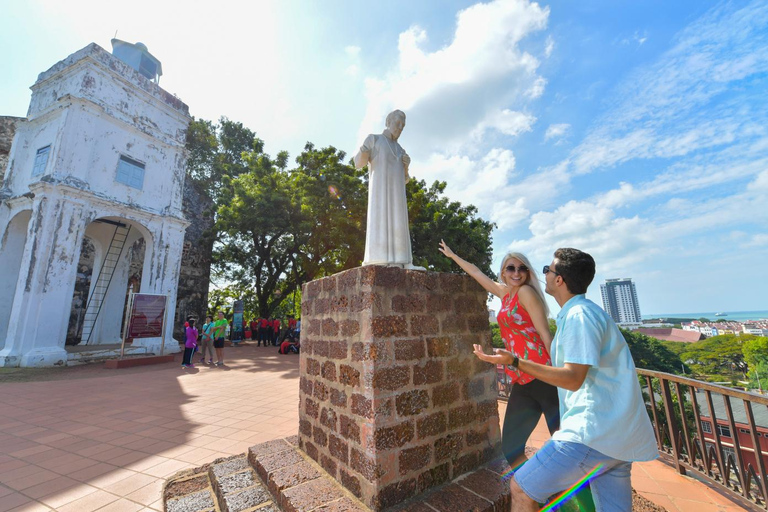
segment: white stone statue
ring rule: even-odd
[[[396,109],[386,117],[386,128],[381,135],[369,134],[354,159],[356,169],[369,165],[369,188],[365,254],[363,265],[379,265],[396,266],[408,269],[425,270],[412,264],[412,253],[409,230],[405,185],[410,179],[408,172],[410,162],[410,158],[397,141],[405,125],[406,117],[402,111]]]

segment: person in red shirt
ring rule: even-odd
[[[296,329],[296,326],[297,322],[294,316],[293,315],[289,315],[288,324],[288,329],[292,331]]]
[[[273,345],[276,346],[278,345],[279,339],[280,334],[281,322],[279,318],[275,318],[273,321],[273,332],[274,330],[273,339]]]
[[[264,342],[264,346],[267,346],[267,341],[269,337],[269,320],[266,318],[260,318],[259,323],[259,337],[258,346],[261,346],[262,341]]]
[[[507,350],[515,355],[515,361],[524,359],[542,364],[551,365],[549,350],[552,340],[547,321],[548,308],[536,274],[527,258],[519,253],[509,253],[503,258],[498,282],[484,275],[479,268],[456,255],[442,240],[439,251],[454,261],[486,290],[502,300],[502,306],[497,318],[502,339]],[[560,426],[559,403],[557,388],[519,370],[514,363],[503,368],[513,385],[509,397],[502,429],[502,452],[513,470],[527,460],[524,453],[526,443],[543,413],[550,433],[554,433]]]
[[[256,340],[258,337],[257,328],[258,330],[258,324],[256,320],[252,319],[249,325],[251,334],[251,340]]]

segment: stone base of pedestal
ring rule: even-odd
[[[302,333],[299,423],[299,447],[355,496],[373,510],[385,510],[475,470],[499,455],[499,426],[495,367],[474,357],[473,343],[489,349],[491,340],[487,306],[487,293],[470,276],[408,270],[393,267],[365,266],[307,283],[302,291]]]

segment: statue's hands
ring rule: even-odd
[[[411,162],[411,158],[406,154],[403,154],[402,158],[402,162],[407,170]]]
[[[514,357],[511,352],[503,349],[493,349],[494,354],[488,354],[484,353],[482,348],[479,344],[474,344],[474,354],[481,360],[489,363],[506,365],[513,363]]]
[[[441,239],[439,250],[441,252],[447,257],[452,259],[455,255],[455,253],[449,248],[445,242]]]

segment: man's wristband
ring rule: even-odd
[[[516,369],[518,369],[519,363],[519,357],[517,356],[515,356],[511,364],[512,367]]]

